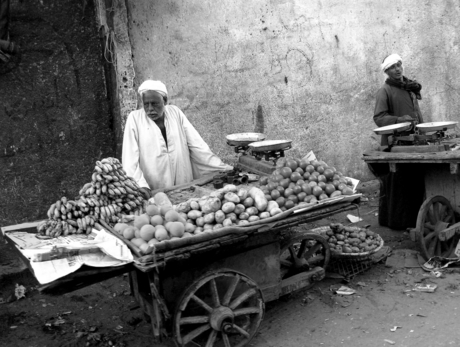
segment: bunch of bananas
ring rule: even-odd
[[[125,214],[130,214],[139,215],[143,213],[146,202],[140,192],[140,188],[134,180],[126,175],[119,160],[115,158],[106,158],[96,163],[91,182],[85,184],[79,192],[79,197],[74,200],[70,200],[64,197],[52,204],[47,213],[49,219],[40,223],[37,227],[38,235],[50,237],[57,237],[61,235],[90,233],[93,225],[99,220],[103,220],[108,223],[113,224],[117,223]]]

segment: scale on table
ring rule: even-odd
[[[423,152],[446,151],[450,150],[450,145],[448,142],[452,137],[445,133],[449,129],[455,128],[458,122],[450,121],[445,121],[443,122],[434,122],[417,124],[416,122],[410,122],[400,123],[378,128],[372,130],[379,135],[388,135],[388,146],[391,152]]]
[[[238,133],[227,135],[226,137],[228,145],[233,147],[238,156],[238,160],[237,165],[242,171],[246,171],[261,175],[271,174],[276,168],[276,161],[280,158],[285,156],[285,151],[291,148],[292,140],[265,140],[266,136],[261,133]]]

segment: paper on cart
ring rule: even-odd
[[[130,251],[124,243],[117,238],[103,230],[99,231],[93,228],[92,233],[95,236],[85,241],[82,246],[97,248],[88,253],[80,253],[63,258],[56,259],[45,261],[31,261],[30,264],[39,283],[44,284],[49,283],[76,271],[84,265],[95,267],[112,267],[125,265],[133,261],[133,257]],[[22,249],[21,252],[30,259],[38,252],[43,252],[43,249]]]

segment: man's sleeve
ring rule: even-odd
[[[180,115],[187,139],[187,144],[190,152],[190,156],[193,172],[194,180],[204,175],[215,172],[232,170],[233,167],[224,163],[220,158],[213,153],[207,144],[202,138],[198,132],[179,108],[177,109]]]
[[[398,117],[393,115],[390,109],[390,103],[389,96],[384,88],[380,88],[378,92],[377,91],[376,101],[373,118],[378,127],[381,127],[394,124],[397,122]]]
[[[135,121],[132,112],[128,117],[126,123],[124,133],[122,151],[122,164],[124,169],[129,177],[132,177],[141,188],[150,188],[144,176],[139,164],[140,160],[139,142],[138,141],[139,137],[137,125]]]

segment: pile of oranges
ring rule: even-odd
[[[283,211],[291,208],[303,202],[308,203],[315,203],[318,201],[342,195],[351,195],[354,193],[352,188],[353,184],[350,178],[346,177],[340,172],[326,164],[324,161],[318,160],[311,161],[292,158],[283,158],[277,159],[276,168],[270,176],[264,176],[259,179],[260,188],[264,193],[267,200],[275,200]]]

